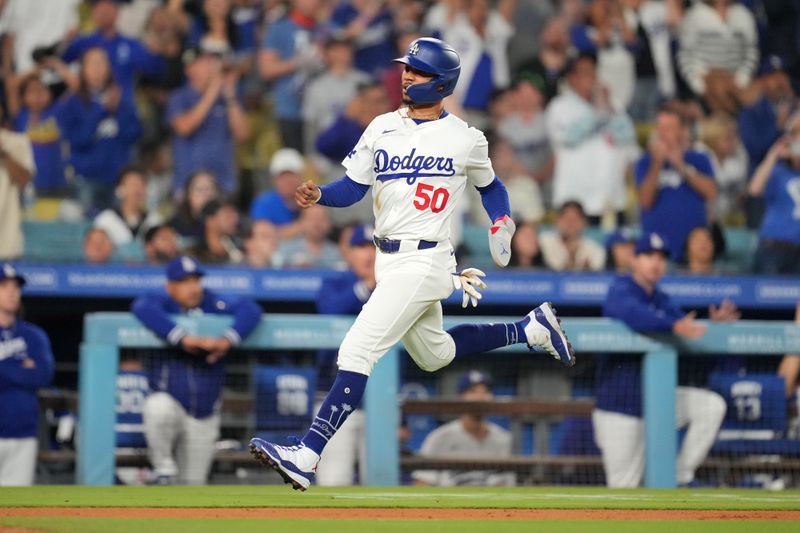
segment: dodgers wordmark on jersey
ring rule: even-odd
[[[374,186],[373,195],[376,235],[384,238],[401,239],[418,239],[442,242],[448,241],[450,236],[450,218],[468,182],[477,187],[484,187],[492,183],[495,175],[488,156],[488,143],[483,133],[450,113],[439,119],[418,123],[408,117],[408,108],[402,109],[376,117],[367,128],[355,148],[343,162],[348,177],[360,184]]]

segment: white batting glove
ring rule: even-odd
[[[511,257],[511,240],[516,229],[514,221],[507,214],[495,221],[489,229],[488,235],[490,252],[493,260],[498,266],[503,267],[507,266]]]
[[[487,286],[481,278],[487,275],[484,272],[476,268],[468,268],[458,273],[452,275],[453,284],[455,289],[463,289],[463,294],[462,307],[466,308],[470,300],[473,307],[477,307],[478,301],[483,297],[477,289],[485,289]]]

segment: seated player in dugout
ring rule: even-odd
[[[420,455],[424,457],[484,457],[488,460],[512,456],[512,436],[509,431],[487,420],[485,416],[478,412],[466,412],[457,419],[445,424],[428,434],[421,446]],[[490,470],[478,470],[476,465],[476,470],[468,471],[427,470],[413,471],[412,476],[415,485],[452,486],[514,486],[517,478],[513,472]],[[491,375],[477,370],[470,370],[461,376],[458,382],[459,398],[465,402],[488,401],[493,399]]]
[[[179,256],[168,263],[166,270],[167,281],[164,290],[144,295],[133,302],[132,311],[143,324],[173,348],[167,353],[145,358],[143,362],[147,373],[151,392],[144,404],[143,421],[149,456],[157,483],[203,484],[207,481],[220,428],[220,399],[224,378],[224,358],[231,348],[238,346],[259,324],[262,309],[255,301],[242,297],[226,297],[204,288],[200,282],[204,273],[196,261],[186,256]],[[234,322],[219,337],[197,336],[176,322],[174,316],[196,316],[205,314],[232,315]]]
[[[456,289],[464,290],[462,305],[477,305],[485,274],[472,267],[457,273],[455,253],[450,243],[450,222],[466,186],[476,187],[492,224],[488,233],[489,250],[498,267],[508,266],[514,228],[507,191],[492,167],[484,134],[445,110],[443,99],[454,92],[461,68],[459,55],[451,46],[438,39],[420,38],[411,43],[405,56],[395,60],[405,66],[401,79],[404,107],[374,118],[343,163],[347,175],[321,188],[309,180],[299,186],[294,197],[301,209],[317,204],[343,208],[357,203],[373,187],[373,210],[376,217],[374,243],[378,251],[375,267],[376,287],[341,344],[337,358],[338,373],[307,434],[289,447],[254,437],[249,446],[257,460],[274,469],[295,489],[306,490],[315,479],[315,471],[324,447],[360,403],[374,365],[393,345],[401,341],[418,367],[431,373],[444,367],[458,357],[486,352],[516,343],[526,343],[531,351],[543,351],[569,367],[575,363],[574,352],[550,303],[543,303],[516,322],[488,324],[463,324],[444,331],[442,303]]]

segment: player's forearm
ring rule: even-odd
[[[366,194],[369,189],[368,185],[357,183],[346,175],[338,180],[329,184],[320,187],[321,196],[318,202],[321,205],[332,207],[347,207],[354,204],[362,199]]]
[[[748,186],[748,195],[755,197],[760,197],[763,193],[770,176],[778,160],[778,156],[771,152],[766,156],[764,160],[757,168]]]
[[[638,332],[669,332],[677,319],[669,313],[661,311],[656,311],[644,304],[637,301],[631,301],[631,295],[617,292],[613,294],[609,294],[606,305],[609,312],[606,316],[617,319],[623,322],[630,328]]]
[[[25,368],[15,359],[3,369],[0,372],[4,381],[11,385],[25,388],[36,389],[48,385],[52,376],[48,369],[35,367],[31,368]]]
[[[235,98],[226,99],[228,115],[228,124],[234,139],[238,142],[244,142],[248,140],[251,134],[250,124],[242,107]]]
[[[293,61],[289,60],[285,61],[281,59],[275,51],[260,51],[258,58],[258,65],[259,73],[262,79],[269,81],[285,76],[294,72],[297,68],[297,64]]]
[[[481,195],[482,204],[492,223],[506,215],[511,215],[510,204],[507,190],[499,178],[495,176],[494,180],[487,187],[476,187]]]
[[[258,326],[261,318],[262,309],[256,302],[246,299],[241,299],[234,307],[234,322],[225,335],[234,345],[238,345],[245,338]]]
[[[787,398],[792,397],[795,393],[797,386],[798,376],[800,373],[800,355],[785,355],[779,366],[778,375],[784,378],[785,384],[785,393]]]
[[[0,165],[5,167],[9,175],[11,182],[19,188],[23,188],[32,178],[32,173],[16,160],[13,155],[5,151],[0,148]]]
[[[173,119],[171,124],[175,132],[181,136],[189,136],[203,123],[216,101],[218,95],[218,91],[206,90],[196,105],[184,113],[177,116]]]
[[[658,190],[658,183],[659,176],[662,166],[662,162],[654,158],[643,181],[638,187],[637,194],[639,202],[642,208],[646,209],[650,209],[653,205],[657,196]]]
[[[134,302],[132,309],[133,314],[150,330],[160,337],[175,345],[179,344],[181,339],[188,333],[175,323],[163,309],[156,304],[143,299]]]
[[[713,178],[702,173],[687,165],[681,169],[681,173],[689,186],[702,196],[704,200],[712,200],[717,197],[718,190]]]

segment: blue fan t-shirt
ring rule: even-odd
[[[188,136],[173,135],[174,172],[173,191],[180,191],[194,172],[201,170],[209,171],[215,176],[221,189],[227,194],[233,192],[237,186],[236,170],[234,156],[235,144],[228,120],[228,110],[223,97],[219,96],[212,106],[202,123]],[[170,93],[166,108],[167,121],[171,121],[176,117],[194,108],[203,96],[188,84]]]
[[[261,194],[252,202],[250,216],[252,220],[265,220],[279,226],[288,224],[296,220],[299,216],[299,211],[286,203],[276,191],[268,191]]]
[[[764,193],[766,204],[766,209],[759,234],[760,238],[788,242],[800,246],[800,171],[795,170],[782,162],[778,162],[774,168],[768,180]]]
[[[670,245],[671,257],[674,261],[681,261],[684,256],[684,246],[689,233],[696,227],[707,225],[706,203],[702,196],[686,183],[683,178],[669,163],[665,161],[659,176],[659,188],[654,204],[648,209],[642,209],[641,220],[643,233],[655,232],[665,237]],[[703,174],[714,177],[714,173],[710,160],[705,154],[689,150],[684,155],[684,162]],[[635,169],[635,181],[637,188],[641,185],[651,164],[651,156],[648,152],[638,162]]]
[[[31,141],[36,169],[33,181],[34,185],[38,192],[65,188],[67,184],[65,172],[66,164],[63,148],[64,141],[58,119],[58,105],[53,104],[41,113],[39,119],[36,123],[32,123],[29,111],[25,108],[17,115],[14,121],[14,127],[15,131],[26,134]]]

